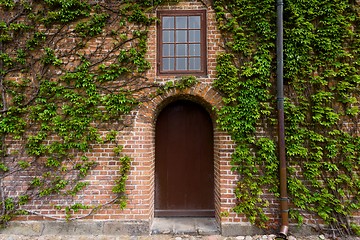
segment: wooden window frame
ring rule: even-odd
[[[157,36],[157,75],[191,75],[200,76],[207,75],[207,19],[206,10],[160,10],[157,12],[157,16],[160,20],[157,26],[158,27]],[[184,70],[162,70],[163,54],[163,27],[161,19],[165,16],[173,17],[180,16],[200,16],[200,70],[190,70],[192,69]],[[174,52],[174,56],[166,58],[174,59],[174,69],[176,65],[176,57],[180,57]],[[191,28],[187,27],[185,29],[189,35]],[[188,53],[184,58],[188,59],[192,58]],[[190,45],[189,38],[184,44]],[[175,25],[174,28],[170,28],[170,30],[173,29],[174,31],[178,30]],[[178,44],[174,39],[174,45]],[[186,66],[189,66],[188,62]]]

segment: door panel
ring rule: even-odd
[[[159,114],[156,125],[155,154],[156,154],[155,167],[155,216],[214,216],[214,174],[213,151],[213,128],[210,116],[207,111],[197,104],[189,101],[178,101],[169,105]]]

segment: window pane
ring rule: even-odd
[[[187,70],[187,58],[176,58],[176,70]]]
[[[174,59],[172,58],[163,58],[162,63],[162,70],[166,71],[173,70],[174,70]]]
[[[167,31],[163,31],[163,42],[168,42],[173,43],[174,41],[174,31],[170,31],[166,30]]]
[[[176,47],[176,56],[187,56],[187,45],[185,44],[177,44]]]
[[[193,11],[187,10],[159,10],[158,15],[161,21],[157,26],[159,30],[157,33],[157,44],[160,48],[157,55],[160,59],[158,74],[183,74],[192,73],[196,74],[205,73],[206,68],[204,61],[206,61],[205,56],[206,39],[204,35],[206,31],[203,27],[205,26],[206,16],[206,11],[200,10]]]
[[[186,29],[187,27],[187,17],[185,16],[177,16],[176,19],[176,29]]]
[[[189,61],[189,70],[201,70],[200,58],[190,58]]]
[[[198,56],[202,55],[200,53],[200,44],[190,44],[189,47],[189,56]]]
[[[200,16],[189,16],[189,28],[192,29],[200,29],[201,24],[200,23]]]
[[[173,57],[174,55],[174,44],[163,44],[163,51],[162,56],[165,57]]]
[[[181,43],[187,42],[187,31],[185,30],[177,30],[176,33],[176,42],[183,42]]]
[[[168,29],[174,29],[174,17],[163,17],[162,20],[162,27]]]
[[[189,42],[200,42],[200,30],[189,30]]]

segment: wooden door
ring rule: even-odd
[[[159,114],[156,125],[155,154],[155,216],[214,216],[214,173],[213,150],[213,128],[211,119],[207,111],[199,105],[190,101],[180,100],[169,105]]]

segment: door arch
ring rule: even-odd
[[[178,100],[165,107],[160,113],[156,122],[155,139],[155,217],[176,216],[205,216],[212,217],[215,215],[214,206],[214,172],[213,127],[210,115],[202,106],[193,102],[186,100]]]

